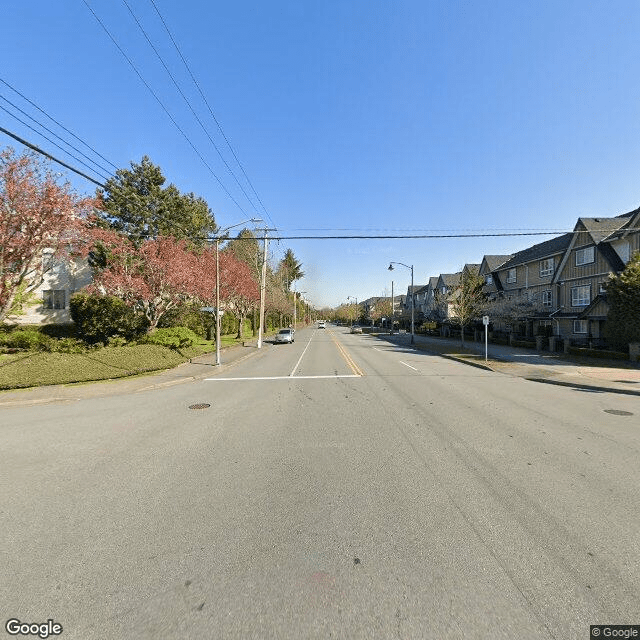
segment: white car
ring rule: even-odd
[[[294,343],[294,330],[291,328],[284,328],[286,329],[281,329],[275,337],[275,343]]]
[[[322,320],[319,320],[318,323],[318,329],[325,329],[326,327],[326,321]]]

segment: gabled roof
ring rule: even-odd
[[[513,253],[508,255],[485,255],[483,258],[483,263],[486,263],[488,270],[492,272],[499,268],[502,265],[513,257]]]
[[[459,283],[461,275],[461,272],[453,274],[440,274],[438,282],[442,281],[442,284],[448,288],[457,286]]]
[[[429,278],[429,282],[428,285],[430,289],[435,289],[437,285],[439,278],[434,276]]]
[[[514,254],[511,259],[501,265],[500,270],[511,268],[511,267],[565,252],[571,242],[574,233],[567,233],[557,237],[537,244]]]
[[[624,226],[628,221],[627,216],[630,214],[625,214],[625,217],[607,218],[579,218],[577,223],[581,223],[595,244],[598,244]]]
[[[480,268],[481,264],[469,263],[468,263],[464,265],[463,270],[478,276]]]
[[[407,289],[408,295],[411,295],[417,293],[419,289],[420,289],[425,285],[412,285],[414,286],[409,285]]]

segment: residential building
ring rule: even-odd
[[[554,322],[555,333],[577,342],[603,343],[604,330],[608,309],[606,298],[606,283],[610,275],[621,272],[634,253],[640,250],[640,208],[613,218],[579,218],[574,228],[570,243],[553,279],[554,310],[550,315]]]
[[[25,304],[20,315],[8,316],[7,321],[22,324],[58,324],[72,322],[69,306],[71,295],[91,283],[92,279],[91,269],[86,259],[68,259],[54,258],[52,250],[44,250],[41,263],[36,272],[32,274],[31,279],[41,281],[29,298],[33,301]]]

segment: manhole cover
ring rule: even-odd
[[[190,409],[205,409],[210,407],[211,405],[207,403],[202,403],[198,404],[194,404],[189,406]]]
[[[624,410],[610,409],[606,409],[605,412],[610,414],[622,416],[630,416],[635,415],[631,412],[625,411]]]

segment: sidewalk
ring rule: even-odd
[[[485,343],[465,341],[465,349],[461,349],[461,340],[415,335],[415,348],[437,354],[466,364],[533,381],[594,391],[609,392],[640,396],[640,368],[639,364],[623,361],[600,361],[594,358],[572,358],[559,353],[538,352],[527,349],[493,344],[488,344],[488,360],[485,361]],[[399,344],[408,345],[410,341],[410,334],[377,334],[380,338]]]
[[[221,371],[229,369],[241,361],[264,352],[265,347],[259,351],[255,340],[242,345],[235,345],[221,350],[221,364],[218,368],[215,364],[215,352],[198,356],[172,369],[130,377],[102,381],[35,387],[23,389],[0,391],[0,408],[15,406],[23,406],[76,401],[81,399],[138,392],[172,386],[195,380],[203,379]]]

